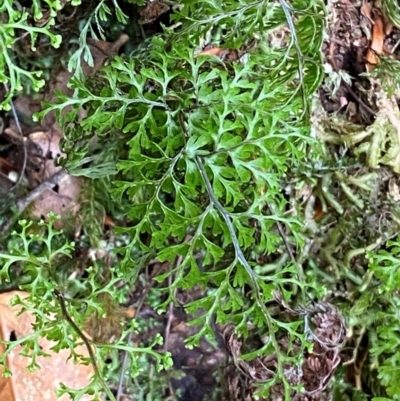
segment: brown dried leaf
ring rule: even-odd
[[[197,54],[196,57],[199,56],[206,55],[217,56],[217,57],[225,50],[219,47],[214,47],[202,51]]]
[[[170,6],[166,4],[161,0],[148,0],[146,5],[139,11],[140,18],[139,23],[143,25],[150,23],[156,20],[163,14],[167,12],[170,8]]]
[[[59,144],[63,134],[58,130],[51,130],[49,131],[41,131],[30,134],[29,137],[31,143],[35,149],[36,156],[33,156],[29,159],[35,168],[28,171],[28,178],[31,185],[35,187],[47,179],[60,170],[60,167],[56,166],[54,162],[59,157],[65,155],[60,151]]]
[[[68,213],[76,214],[79,210],[78,198],[80,193],[83,178],[66,175],[58,182],[57,190],[46,189],[34,202],[32,213],[34,217],[45,218],[50,211],[62,216],[64,216]],[[38,168],[29,170],[28,178],[32,187],[36,187],[59,171],[61,167],[55,165],[55,160],[64,154],[60,151],[59,144],[62,136],[59,130],[55,129],[47,132],[42,131],[31,134],[30,139],[39,157],[32,157],[31,162]]]
[[[246,47],[244,45],[242,50],[241,48],[239,51],[231,49],[227,49],[221,48],[215,45],[209,44],[203,48],[203,50],[196,54],[195,57],[202,56],[208,56],[206,55],[219,57],[219,58],[228,62],[231,62],[239,60],[240,56],[239,52],[240,54],[244,53],[246,51]]]
[[[375,63],[376,65],[379,61],[378,55],[383,54],[384,48],[384,38],[385,40],[384,26],[382,18],[378,16],[374,22],[372,34],[372,39],[371,44],[366,56],[367,64],[367,71],[369,72],[373,70]]]
[[[31,215],[41,218],[45,218],[50,211],[65,218],[68,213],[76,215],[81,207],[78,202],[78,198],[80,193],[82,178],[66,175],[58,182],[58,191],[47,189],[35,200]],[[54,225],[58,229],[61,227],[58,223]]]

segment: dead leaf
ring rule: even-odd
[[[148,3],[141,8],[139,12],[140,18],[139,23],[143,25],[148,24],[156,20],[170,9],[170,6],[166,4],[161,0],[151,0],[146,2]]]
[[[217,57],[220,56],[220,55],[223,50],[224,49],[217,47],[213,47],[215,48],[209,48],[211,49],[204,50],[197,54],[196,56],[208,55],[217,56]]]
[[[12,373],[12,377],[8,378],[0,376],[0,400],[5,401],[23,401],[27,400],[34,401],[66,401],[71,398],[67,395],[57,398],[55,391],[59,386],[61,382],[71,388],[79,389],[88,385],[94,373],[92,365],[73,364],[72,360],[68,360],[70,352],[65,349],[56,354],[51,349],[56,344],[45,339],[40,339],[39,344],[45,353],[52,355],[50,358],[38,357],[37,361],[41,368],[34,372],[29,372],[26,368],[30,361],[27,357],[20,355],[23,346],[17,346],[10,354],[7,359],[8,365]],[[0,294],[0,336],[2,340],[20,339],[34,332],[32,326],[35,320],[31,313],[25,312],[19,315],[21,305],[11,306],[11,300],[16,294],[21,298],[27,297],[28,293],[16,291]],[[79,346],[74,350],[85,358],[89,358],[86,346]],[[93,400],[92,396],[85,395],[80,399],[83,401]],[[0,343],[0,353],[4,352],[4,345]],[[5,371],[0,367],[0,375]]]
[[[384,36],[383,20],[379,17],[377,18],[376,18],[374,23],[372,41],[370,47],[373,50],[378,54],[382,54],[383,52],[383,43],[385,35]]]
[[[202,56],[216,56],[226,61],[231,62],[239,60],[239,52],[235,50],[229,49],[224,49],[217,46],[211,45],[207,45],[203,50],[195,55],[195,57]]]
[[[374,22],[372,34],[372,40],[366,56],[367,64],[366,68],[367,68],[368,73],[374,69],[374,65],[379,62],[379,55],[383,54],[384,48],[384,40],[385,36],[384,31],[384,26],[382,18],[379,15]]]
[[[55,160],[64,155],[60,150],[59,146],[62,135],[59,130],[52,130],[50,131],[41,131],[33,133],[29,136],[30,142],[34,145],[37,157],[31,157],[31,162],[34,166],[34,169],[28,171],[28,178],[32,187],[35,187],[47,179],[60,170],[60,167],[55,165]]]
[[[82,178],[67,175],[61,179],[55,189],[47,189],[36,199],[31,214],[40,218],[45,218],[50,211],[63,217],[70,213],[74,216],[79,212],[80,206],[78,199],[81,188]],[[56,229],[60,229],[62,225],[62,221],[56,221],[54,225]]]
[[[62,167],[56,165],[55,160],[59,157],[64,155],[60,150],[59,145],[62,135],[59,129],[55,129],[47,132],[43,131],[32,133],[29,137],[31,146],[35,148],[36,157],[30,157],[30,164],[36,167],[27,170],[28,179],[32,188],[35,188],[49,178],[59,171]],[[41,218],[45,218],[50,211],[56,214],[63,216],[70,212],[74,215],[79,211],[79,207],[78,198],[81,190],[82,178],[68,175],[65,175],[58,183],[55,189],[47,189],[34,201],[34,205],[32,209],[32,215]],[[55,228],[61,228],[62,222],[58,221]]]

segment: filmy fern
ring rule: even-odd
[[[62,41],[62,35],[57,32],[56,23],[56,18],[64,12],[64,8],[69,5],[76,7],[81,5],[81,0],[73,0],[69,2],[61,0],[47,0],[43,3],[39,0],[33,0],[30,8],[23,7],[17,2],[13,0],[0,0],[0,82],[6,85],[7,92],[0,104],[0,109],[9,110],[11,98],[28,87],[35,91],[39,91],[45,85],[45,81],[42,77],[44,71],[21,66],[19,60],[18,44],[28,38],[27,44],[30,48],[33,58],[37,50],[36,45],[43,40],[49,42],[54,48],[58,48]],[[79,45],[77,49],[72,55],[68,64],[68,69],[76,74],[80,75],[82,71],[81,67],[82,59],[93,67],[93,60],[88,43],[89,36],[95,39],[104,38],[102,25],[115,13],[117,20],[122,23],[127,23],[128,18],[121,9],[117,1],[113,0],[111,8],[106,0],[101,0],[87,17],[83,18],[80,24],[82,28],[79,36]],[[142,4],[142,0],[137,0],[130,3]]]
[[[31,223],[20,221],[21,232],[14,232],[14,239],[9,242],[8,251],[0,254],[0,278],[7,280],[16,263],[21,266],[25,282],[20,288],[27,291],[27,298],[15,297],[14,303],[22,305],[22,310],[31,312],[35,319],[33,330],[28,336],[11,341],[2,341],[7,347],[0,357],[0,362],[5,368],[5,376],[12,373],[7,366],[7,356],[17,347],[22,346],[22,353],[30,358],[28,370],[40,370],[40,365],[36,362],[37,356],[47,356],[41,349],[39,340],[45,338],[53,342],[52,350],[56,352],[68,348],[75,363],[92,363],[95,374],[85,389],[71,389],[62,384],[58,391],[59,395],[66,393],[74,400],[79,400],[84,393],[98,394],[94,399],[99,400],[102,392],[108,394],[110,400],[116,400],[106,384],[101,373],[104,367],[103,362],[106,356],[122,350],[130,354],[132,365],[132,377],[140,372],[140,354],[149,354],[155,359],[158,369],[171,366],[172,362],[168,353],[160,355],[152,349],[163,340],[158,336],[154,339],[153,343],[145,347],[133,347],[126,344],[126,338],[130,332],[138,330],[134,320],[129,328],[123,331],[119,339],[113,344],[98,344],[88,340],[83,333],[87,320],[94,314],[105,316],[107,312],[104,300],[106,295],[116,302],[123,302],[123,293],[115,289],[115,283],[121,279],[115,271],[111,270],[111,276],[106,284],[99,278],[100,274],[97,268],[87,268],[88,277],[82,280],[63,278],[58,269],[60,256],[70,256],[75,244],[66,242],[61,232],[54,229],[53,224],[58,218],[50,213],[48,223],[41,221],[35,234],[30,232]],[[83,343],[88,346],[89,360],[76,352],[77,343]],[[77,285],[84,296],[80,299],[68,299]]]
[[[10,109],[9,100],[17,93],[23,90],[23,85],[29,82],[33,89],[37,91],[45,85],[45,81],[40,78],[42,71],[28,71],[20,67],[15,59],[15,55],[13,48],[17,40],[29,35],[32,53],[36,50],[35,46],[38,35],[43,35],[48,37],[52,46],[58,48],[61,42],[61,36],[51,32],[51,28],[55,23],[55,16],[62,6],[60,1],[48,1],[49,9],[49,16],[44,24],[33,24],[29,23],[30,15],[28,11],[16,6],[15,1],[11,0],[3,0],[0,4],[1,21],[0,28],[0,82],[7,85],[8,92],[0,104],[0,109]],[[33,20],[37,21],[43,18],[43,13],[38,0],[34,0],[32,7]],[[17,38],[16,32],[23,34]]]
[[[200,331],[187,342],[195,345],[203,335],[213,335],[211,324],[214,315],[219,323],[234,323],[236,332],[246,336],[249,322],[260,329],[269,338],[259,354],[278,353],[277,379],[284,383],[286,399],[290,399],[290,389],[283,371],[284,362],[290,357],[279,350],[277,339],[284,333],[292,341],[300,339],[306,342],[298,321],[284,322],[273,316],[265,305],[278,293],[290,304],[305,303],[308,286],[296,261],[292,260],[276,271],[261,278],[253,272],[257,254],[273,254],[283,245],[276,224],[289,233],[291,246],[301,247],[301,221],[286,212],[287,203],[281,191],[281,181],[288,169],[297,167],[307,157],[308,147],[312,140],[309,135],[308,108],[310,97],[321,82],[322,69],[320,52],[324,17],[323,3],[319,1],[270,2],[266,1],[247,2],[191,1],[183,1],[172,18],[181,25],[179,29],[153,38],[147,49],[131,57],[118,56],[86,83],[76,76],[69,82],[75,96],[69,98],[59,92],[59,104],[48,106],[47,110],[55,110],[62,126],[67,127],[63,146],[68,156],[64,166],[75,166],[82,158],[91,156],[90,140],[96,135],[97,145],[106,157],[109,145],[122,144],[112,194],[115,201],[126,205],[129,226],[117,229],[119,233],[128,233],[131,239],[129,245],[118,250],[124,257],[117,274],[128,276],[137,266],[137,255],[155,254],[158,260],[171,262],[171,270],[157,278],[162,283],[171,275],[173,284],[164,290],[167,294],[160,310],[175,299],[175,290],[192,288],[197,285],[204,289],[204,296],[185,306],[189,312],[206,311],[191,323],[201,325]],[[199,53],[202,45],[208,43],[244,54],[239,60],[233,61]],[[81,108],[86,109],[86,116],[81,120]],[[90,170],[95,171],[97,163],[91,163]],[[101,152],[97,162],[101,168]]]

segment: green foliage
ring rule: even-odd
[[[400,300],[398,293],[400,274],[400,243],[399,238],[395,241],[388,241],[383,249],[376,252],[368,251],[367,255],[369,259],[369,268],[365,275],[363,284],[360,288],[361,292],[349,313],[349,323],[355,328],[360,329],[361,337],[366,334],[369,341],[368,348],[370,360],[368,367],[364,374],[374,396],[373,401],[386,400],[400,400],[400,389],[399,384],[400,372],[397,368],[399,361],[399,353],[398,346],[400,342],[400,333],[398,325],[398,312],[400,305]]]
[[[376,253],[369,253],[370,263],[370,271],[378,281],[374,289],[374,296],[369,298],[373,298],[375,302],[378,306],[375,309],[374,324],[369,336],[371,345],[370,351],[372,368],[377,369],[378,373],[378,378],[381,384],[386,390],[387,395],[393,400],[400,400],[400,370],[398,369],[400,358],[399,346],[400,342],[400,330],[398,322],[399,317],[400,299],[397,293],[400,281],[400,237],[395,241],[388,241],[385,248]],[[383,398],[378,397],[373,400],[379,400]]]
[[[392,23],[397,27],[399,28],[400,26],[400,14],[398,4],[395,0],[382,0],[381,3],[382,10],[383,10],[385,15],[389,20]]]
[[[70,257],[75,246],[53,229],[54,215],[33,234],[31,222],[21,221],[22,231],[9,240],[8,250],[0,254],[0,277],[8,280],[17,267],[25,277],[21,287],[29,293],[29,298],[14,300],[36,316],[35,333],[11,343],[0,359],[3,365],[9,352],[21,343],[31,359],[30,369],[38,369],[37,357],[43,354],[37,340],[43,337],[56,341],[55,350],[68,348],[74,361],[81,358],[74,352],[86,322],[94,316],[107,315],[114,304],[125,302],[129,288],[134,288],[142,268],[149,259],[170,263],[171,268],[155,279],[165,288],[154,287],[149,298],[152,306],[163,312],[179,291],[201,287],[203,296],[183,306],[195,317],[191,324],[201,327],[187,342],[188,347],[198,344],[202,336],[214,337],[214,323],[234,323],[236,335],[247,336],[250,325],[266,343],[242,356],[243,360],[277,355],[276,377],[258,390],[268,398],[270,387],[282,384],[285,400],[294,398],[285,370],[288,366],[300,368],[304,352],[293,355],[280,348],[283,339],[289,349],[310,347],[301,317],[284,318],[270,306],[278,298],[291,307],[305,306],[307,299],[317,299],[324,291],[311,268],[303,275],[305,232],[301,213],[288,213],[290,206],[282,192],[283,183],[295,171],[316,194],[325,214],[329,208],[344,216],[346,205],[328,190],[337,182],[347,203],[354,208],[331,232],[317,262],[327,263],[335,276],[326,281],[337,283],[344,275],[359,287],[361,294],[351,311],[351,323],[368,333],[372,371],[376,370],[380,385],[375,400],[399,399],[398,312],[399,263],[400,242],[389,242],[386,250],[368,254],[371,262],[363,281],[352,269],[354,258],[376,247],[376,242],[366,247],[358,244],[334,259],[343,237],[354,231],[354,210],[366,211],[366,200],[379,176],[369,172],[352,176],[339,171],[336,159],[316,175],[312,172],[312,156],[321,148],[310,134],[310,101],[323,76],[321,56],[325,12],[322,0],[243,1],[182,0],[174,5],[173,27],[145,42],[129,56],[123,55],[107,60],[104,67],[92,77],[83,77],[81,63],[94,64],[87,39],[106,39],[106,27],[113,16],[125,28],[130,20],[116,1],[101,0],[80,16],[78,46],[67,67],[75,73],[69,84],[74,93],[71,98],[59,92],[57,104],[47,104],[41,116],[53,110],[65,133],[63,148],[67,155],[63,163],[71,174],[86,177],[80,200],[82,227],[91,246],[99,247],[106,213],[118,214],[125,223],[115,232],[128,241],[114,251],[120,259],[109,271],[95,261],[86,278],[70,278],[69,270],[60,272],[63,258]],[[21,68],[16,41],[28,38],[33,53],[40,40],[57,48],[62,42],[54,23],[67,3],[60,0],[46,0],[46,13],[39,0],[33,0],[31,10],[21,9],[15,1],[5,0],[0,4],[0,82],[8,84],[8,94],[0,106],[6,109],[12,96],[28,85],[37,91],[45,84],[40,72]],[[152,384],[163,378],[155,377],[151,361],[156,361],[156,370],[172,366],[168,353],[162,356],[153,350],[162,340],[158,335],[150,345],[136,347],[126,346],[128,335],[139,330],[136,319],[113,344],[92,344],[96,353],[88,360],[95,366],[95,375],[87,388],[74,390],[61,387],[59,394],[67,393],[76,401],[84,394],[104,392],[114,399],[103,377],[105,355],[118,362],[118,350],[129,353],[133,383],[157,400]],[[369,166],[390,165],[391,159],[381,159],[373,147],[366,149],[366,136],[370,136],[379,149],[394,158],[398,143],[394,130],[389,131],[391,142],[383,139],[382,120],[378,117],[371,128],[346,137],[340,125],[339,137],[324,129],[327,143],[351,147],[360,141]],[[380,79],[390,97],[398,91],[399,62],[384,56],[369,77]],[[342,378],[334,387],[334,399],[365,399],[365,394],[347,387]],[[399,27],[398,6],[392,1],[381,2],[389,19]],[[222,49],[216,57],[202,51],[206,44]],[[334,75],[326,85],[338,90],[340,77]],[[296,248],[300,261],[289,258],[287,247]],[[307,219],[315,223],[313,235],[319,230],[314,221],[315,210],[312,206]],[[141,373],[149,368],[153,376],[143,383]],[[81,7],[80,0],[70,2],[71,7]],[[139,0],[125,1],[132,4],[145,4]],[[262,266],[258,263],[264,257],[268,262]],[[106,370],[112,376],[115,366]],[[114,285],[123,281],[125,288]]]
[[[30,294],[25,298],[15,297],[14,304],[21,305],[23,311],[30,311],[35,316],[34,331],[24,338],[19,338],[14,341],[4,341],[7,350],[0,356],[0,363],[6,367],[5,374],[12,375],[6,364],[7,357],[14,348],[22,345],[22,354],[30,356],[29,370],[36,370],[40,368],[36,360],[38,356],[48,356],[42,351],[38,339],[45,338],[54,342],[53,351],[57,352],[67,348],[74,363],[93,363],[95,374],[85,389],[70,389],[62,385],[58,394],[68,393],[73,400],[79,400],[83,394],[90,393],[97,394],[98,401],[100,392],[105,392],[112,400],[116,400],[105,383],[101,373],[104,368],[104,359],[120,350],[126,351],[131,359],[131,373],[133,377],[141,372],[141,354],[148,354],[154,358],[158,370],[170,367],[172,362],[168,353],[160,355],[153,350],[154,346],[162,341],[160,336],[156,337],[153,343],[145,347],[132,347],[128,345],[126,339],[130,332],[138,330],[135,321],[124,331],[114,344],[99,344],[91,342],[89,349],[94,347],[93,356],[88,360],[75,352],[78,343],[89,343],[82,334],[87,320],[94,314],[101,316],[107,315],[107,306],[102,300],[107,299],[106,294],[116,302],[123,302],[127,294],[115,288],[115,283],[122,279],[116,270],[111,270],[109,279],[105,284],[98,267],[87,269],[88,277],[80,280],[62,277],[59,272],[59,259],[63,256],[70,257],[75,244],[67,242],[60,231],[54,231],[53,224],[58,218],[50,214],[48,223],[41,221],[39,233],[30,233],[31,224],[26,221],[20,221],[21,231],[13,233],[13,239],[9,242],[7,252],[0,253],[1,270],[0,277],[7,280],[9,276],[9,271],[17,263],[22,266],[22,274],[31,279],[20,287]],[[69,295],[76,295],[76,288],[79,288],[80,298],[70,299]]]
[[[0,5],[0,82],[6,85],[7,94],[0,104],[0,109],[10,110],[9,102],[15,94],[21,93],[23,89],[29,88],[38,92],[45,84],[45,80],[41,78],[44,70],[31,70],[32,66],[22,67],[19,61],[19,51],[16,45],[21,41],[35,55],[37,44],[43,42],[48,43],[55,48],[59,48],[62,41],[62,36],[56,26],[56,18],[62,14],[67,4],[77,7],[81,5],[81,0],[73,0],[68,3],[61,0],[45,0],[45,5],[39,0],[33,0],[30,9],[23,7],[13,0],[1,0]],[[122,11],[117,1],[113,0],[111,9],[107,0],[101,0],[85,19],[81,21],[82,26],[79,38],[79,48],[72,54],[67,69],[81,75],[82,71],[81,67],[82,59],[93,67],[93,60],[87,40],[90,34],[93,39],[105,38],[102,26],[114,13],[118,21],[127,24],[128,18]],[[143,0],[129,1],[135,4],[143,4]]]
[[[66,167],[74,169],[81,160],[92,155],[89,142],[95,134],[100,153],[84,175],[90,177],[96,166],[117,142],[123,150],[114,159],[118,170],[112,192],[114,201],[125,205],[129,227],[117,229],[117,233],[130,235],[130,243],[117,251],[124,256],[117,273],[128,278],[138,267],[138,254],[145,258],[154,255],[160,261],[169,261],[174,267],[156,279],[163,284],[170,275],[173,283],[163,290],[167,295],[159,309],[164,311],[178,289],[185,290],[199,285],[204,291],[205,296],[186,305],[187,311],[198,315],[192,323],[201,326],[200,332],[188,340],[188,345],[197,344],[202,335],[213,335],[211,323],[214,314],[218,323],[234,323],[237,332],[246,335],[249,322],[260,328],[260,332],[268,336],[268,344],[251,355],[269,355],[274,349],[278,356],[277,380],[283,382],[287,400],[292,392],[283,371],[284,362],[294,360],[279,349],[278,340],[285,335],[291,342],[298,339],[307,345],[300,321],[284,322],[273,316],[265,305],[278,293],[291,304],[305,303],[305,292],[314,290],[305,280],[295,261],[289,261],[274,272],[261,278],[252,270],[257,267],[255,249],[262,255],[271,255],[284,245],[275,227],[282,224],[291,234],[291,246],[300,247],[303,242],[300,232],[302,221],[286,212],[287,203],[281,192],[281,181],[289,169],[298,167],[306,158],[311,142],[308,115],[310,97],[321,82],[322,72],[320,52],[324,18],[323,4],[319,1],[295,1],[289,5],[283,0],[279,3],[264,1],[253,3],[238,1],[227,3],[203,1],[183,1],[173,18],[182,24],[178,33],[166,30],[165,34],[153,38],[147,49],[131,57],[115,56],[94,78],[84,81],[77,75],[69,81],[75,96],[69,97],[59,93],[59,104],[48,104],[46,112],[54,109],[61,125],[67,128],[63,146],[68,156],[64,163]],[[228,53],[234,50],[244,54],[240,60],[230,62],[224,58],[195,54],[204,41],[226,49]],[[82,120],[80,112],[83,108],[88,112]],[[300,354],[295,363],[302,362]]]
[[[383,55],[379,55],[379,63],[376,64],[371,72],[362,74],[363,75],[368,76],[372,78],[379,79],[385,92],[391,97],[396,93],[399,93],[400,87],[400,81],[399,77],[400,71],[400,62],[396,59]]]
[[[113,5],[110,9],[108,2],[105,0],[101,0],[91,12],[88,18],[83,23],[83,25],[80,31],[79,40],[79,48],[71,57],[68,64],[68,70],[73,71],[83,78],[81,64],[83,59],[88,65],[93,66],[94,61],[87,40],[89,36],[96,40],[101,39],[105,40],[106,39],[102,25],[112,16],[115,15],[118,21],[125,25],[128,21],[128,16],[124,14],[116,0],[113,0]],[[130,3],[139,4],[143,4],[143,0],[131,0]]]
[[[17,6],[15,1],[11,0],[3,0],[0,5],[1,20],[0,29],[0,82],[7,85],[8,91],[7,95],[0,104],[0,109],[10,109],[9,101],[15,94],[22,91],[24,85],[29,84],[36,92],[45,85],[45,81],[40,78],[42,71],[29,71],[24,69],[19,66],[15,59],[16,56],[12,48],[17,40],[29,35],[31,51],[33,52],[37,49],[35,46],[39,35],[47,36],[52,46],[56,48],[60,46],[61,40],[61,36],[51,32],[51,27],[55,25],[55,17],[57,13],[62,7],[60,0],[51,1],[47,1],[49,9],[49,15],[44,24],[36,23],[43,18],[42,9],[38,0],[33,1],[31,14],[27,11]],[[17,32],[19,36],[16,37]]]

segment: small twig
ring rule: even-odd
[[[278,230],[280,236],[283,242],[287,252],[290,258],[297,270],[298,281],[302,282],[304,278],[304,274],[303,269],[300,263],[296,259],[293,252],[292,248],[287,239],[284,231],[280,222],[276,220],[276,223]],[[271,214],[275,214],[274,208],[273,208],[272,204],[268,203],[267,202],[267,206]]]
[[[23,212],[29,205],[32,202],[38,198],[45,190],[50,189],[56,186],[59,181],[67,175],[67,172],[63,169],[56,173],[37,187],[33,190],[25,197],[21,199],[17,202],[17,207],[19,212]]]
[[[362,356],[360,361],[358,365],[354,365],[355,376],[356,388],[361,391],[362,391],[362,381],[361,376],[364,364],[366,360],[369,355],[368,349],[362,353]]]
[[[32,202],[36,199],[47,189],[52,189],[63,177],[67,175],[67,172],[63,169],[55,173],[55,174],[29,193],[27,196],[21,199],[17,203],[17,209],[19,213],[22,213],[29,205]],[[14,223],[18,216],[14,216],[14,218],[11,218],[4,223],[0,228],[0,235],[4,234],[10,227]]]
[[[63,318],[66,320],[76,333],[83,342],[88,352],[90,361],[93,367],[95,375],[103,388],[104,391],[110,399],[112,401],[116,401],[116,399],[108,386],[105,382],[99,369],[96,358],[89,340],[82,332],[75,323],[69,314],[67,310],[65,302],[64,295],[57,290],[55,290],[54,293],[59,302]]]
[[[233,245],[235,250],[236,256],[243,266],[249,275],[251,280],[253,283],[256,294],[256,298],[259,297],[259,286],[257,281],[258,277],[249,264],[243,253],[241,248],[233,225],[230,216],[226,210],[218,200],[215,196],[209,179],[204,166],[201,157],[196,155],[195,160],[201,175],[211,202],[216,208],[219,212],[226,223],[229,232],[231,236]],[[183,119],[180,119],[180,124],[184,134],[187,138],[188,135]]]
[[[164,341],[163,347],[165,351],[168,349],[168,345],[173,317],[174,317],[174,304],[172,300],[169,304],[168,309],[168,318],[167,323],[165,328]],[[183,259],[182,256],[179,256],[176,261],[175,266],[177,266],[181,264]],[[172,284],[173,275],[168,276],[168,284],[170,288]],[[176,294],[176,287],[174,290],[174,297]]]
[[[11,187],[9,191],[12,191],[17,188],[20,184],[23,178],[27,163],[27,150],[26,141],[27,141],[26,137],[24,137],[19,119],[18,115],[13,102],[11,98],[10,100],[10,104],[13,116],[18,130],[18,134],[20,135],[23,149],[23,163],[17,180],[15,184]],[[4,83],[5,91],[9,92],[8,84]]]
[[[354,99],[359,102],[360,106],[361,106],[367,111],[374,117],[376,116],[376,112],[361,99],[354,91],[347,82],[342,79],[342,82],[343,84]]]
[[[117,401],[119,401],[123,394],[123,388],[125,373],[127,367],[128,361],[128,354],[125,350],[124,353],[121,369],[121,372],[119,378],[116,397]],[[146,267],[146,274],[147,284],[140,297],[138,303],[135,314],[136,318],[138,316],[143,306],[145,300],[150,289],[152,285],[152,280],[149,279],[148,271]],[[133,339],[134,332],[132,330],[128,336],[127,340],[127,344],[130,345]]]
[[[296,260],[294,256],[294,254],[290,245],[287,240],[286,236],[281,225],[279,221],[276,221],[277,227],[280,235],[285,247],[288,254],[293,263],[297,264],[296,263]],[[271,204],[267,203],[267,206],[271,214],[274,215],[275,213],[273,206]]]
[[[173,317],[174,317],[174,304],[171,300],[168,307],[168,318],[164,333],[164,338],[163,349],[166,353],[168,349],[168,344],[169,340]],[[171,383],[171,378],[169,372],[167,372],[168,382],[169,391],[170,395],[167,399],[175,400],[175,394],[174,389]],[[183,258],[179,255],[176,260],[174,264],[175,267],[181,265]],[[168,278],[168,284],[170,288],[172,284],[173,275],[171,274]],[[174,299],[176,295],[176,288],[174,288]]]
[[[367,111],[374,117],[376,116],[376,112],[369,106],[358,96],[347,82],[343,79],[341,79],[341,82],[346,88],[350,94],[360,105],[362,107]],[[336,63],[335,57],[334,55],[334,51],[336,40],[331,39],[330,47],[329,52],[329,57],[332,67],[335,72],[339,72],[339,69]]]
[[[171,301],[168,308],[168,319],[165,330],[163,348],[166,352],[168,347],[168,342],[170,334],[171,324],[172,326],[172,320],[174,316],[173,311],[174,305],[173,301]],[[178,267],[182,264],[183,258],[180,254],[179,256],[177,256],[173,265],[173,270]],[[168,276],[168,284],[170,288],[172,285],[173,276],[172,274]],[[183,243],[187,243],[191,237],[189,236],[191,235],[186,235],[183,241]],[[175,299],[176,292],[176,288],[174,288],[174,297]]]

